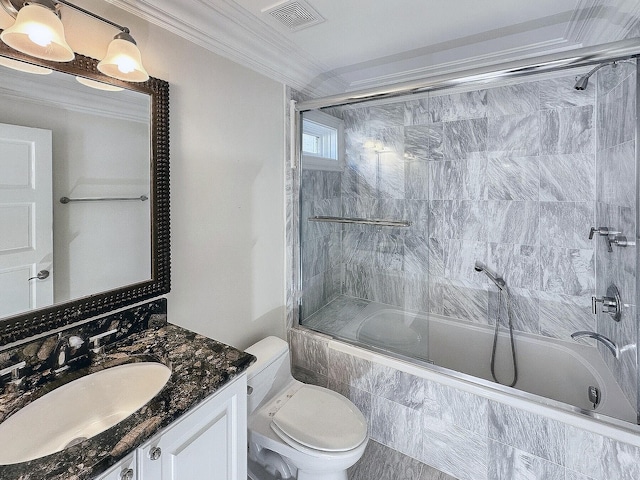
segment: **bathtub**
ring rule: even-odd
[[[443,373],[508,392],[514,389],[495,383],[491,375],[490,361],[495,327],[465,322],[436,314],[424,315],[407,312],[377,303],[370,303],[329,333],[339,340],[416,363]],[[540,403],[567,405],[571,409],[597,417],[602,415],[637,424],[636,412],[614,379],[596,348],[587,345],[518,332],[514,332],[518,367],[518,381],[514,388]],[[496,376],[501,383],[509,385],[513,376],[509,335],[503,326],[499,335],[496,360]],[[588,389],[593,386],[599,389],[600,401],[595,409],[588,396]]]

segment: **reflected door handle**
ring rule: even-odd
[[[28,281],[30,281],[34,279],[43,280],[49,277],[50,273],[48,270],[40,270],[37,275],[28,279]]]

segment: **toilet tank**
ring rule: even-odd
[[[249,347],[245,351],[255,356],[258,360],[247,369],[248,396],[247,401],[248,413],[250,414],[258,407],[272,398],[289,384],[293,379],[291,374],[289,350],[287,342],[279,338],[271,336],[264,339]]]

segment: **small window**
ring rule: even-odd
[[[343,166],[343,157],[342,153],[343,145],[343,134],[344,130],[342,120],[324,113],[314,111],[303,113],[302,152],[302,164],[303,168],[326,170],[342,170]]]

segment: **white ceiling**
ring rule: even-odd
[[[263,11],[284,2],[280,0],[106,0],[180,35],[210,50],[313,96],[334,94],[420,78],[436,74],[619,40],[636,31],[640,14],[640,0],[323,0],[306,0],[326,21],[294,33],[276,22]]]

